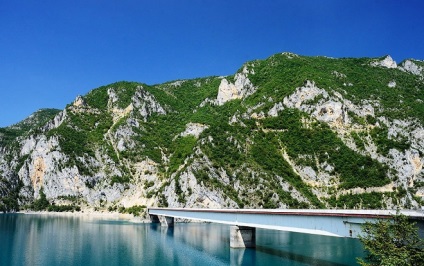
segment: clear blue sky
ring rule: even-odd
[[[376,57],[389,54],[398,62],[408,58],[424,59],[424,0],[279,0],[236,1],[226,0],[141,0],[137,1],[121,0],[71,0],[44,0],[25,1],[0,0],[0,127],[11,125],[23,119],[40,108],[57,108],[62,109],[78,95],[83,95],[94,88],[121,80],[136,81],[152,84],[178,79],[184,79],[215,75],[231,75],[246,61],[265,58],[279,52],[288,51],[303,55],[324,55],[334,57]]]

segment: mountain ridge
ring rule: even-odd
[[[16,138],[14,143],[2,144],[0,156],[0,172],[2,176],[0,187],[1,207],[4,211],[30,207],[44,192],[51,205],[73,205],[111,211],[119,210],[124,211],[135,206],[266,208],[420,208],[424,194],[423,153],[423,66],[422,61],[407,59],[397,65],[389,55],[378,58],[345,58],[309,57],[288,53],[280,53],[263,60],[256,60],[245,63],[234,75],[173,81],[152,85],[135,82],[117,82],[94,89],[74,101],[33,134]]]

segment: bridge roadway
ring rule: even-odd
[[[148,208],[148,212],[153,222],[160,222],[166,226],[173,226],[174,218],[179,218],[232,225],[230,232],[231,234],[230,241],[231,247],[255,247],[255,228],[260,228],[314,234],[341,237],[350,237],[357,238],[361,232],[361,225],[366,222],[374,222],[380,219],[388,219],[396,214],[396,210],[356,210],[312,209],[212,209],[167,208]],[[414,220],[424,220],[424,211],[402,210],[399,212]]]

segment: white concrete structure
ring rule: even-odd
[[[361,224],[368,222],[374,222],[379,219],[387,219],[396,214],[395,210],[333,210],[277,209],[270,210],[262,209],[196,209],[174,208],[149,208],[148,211],[153,219],[157,219],[157,216],[164,216],[166,221],[171,217],[232,225],[231,232],[231,247],[255,247],[255,228],[260,228],[304,233],[342,237],[351,237],[355,238],[359,236],[361,232]],[[424,220],[424,211],[419,211],[404,210],[399,212],[415,220]]]

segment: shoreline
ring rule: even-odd
[[[59,212],[37,211],[19,211],[15,214],[37,215],[50,216],[56,216],[75,217],[93,219],[111,220],[120,221],[125,221],[133,223],[151,223],[151,221],[145,218],[132,215],[133,214],[126,214],[115,212],[98,212],[94,211],[70,212]]]

